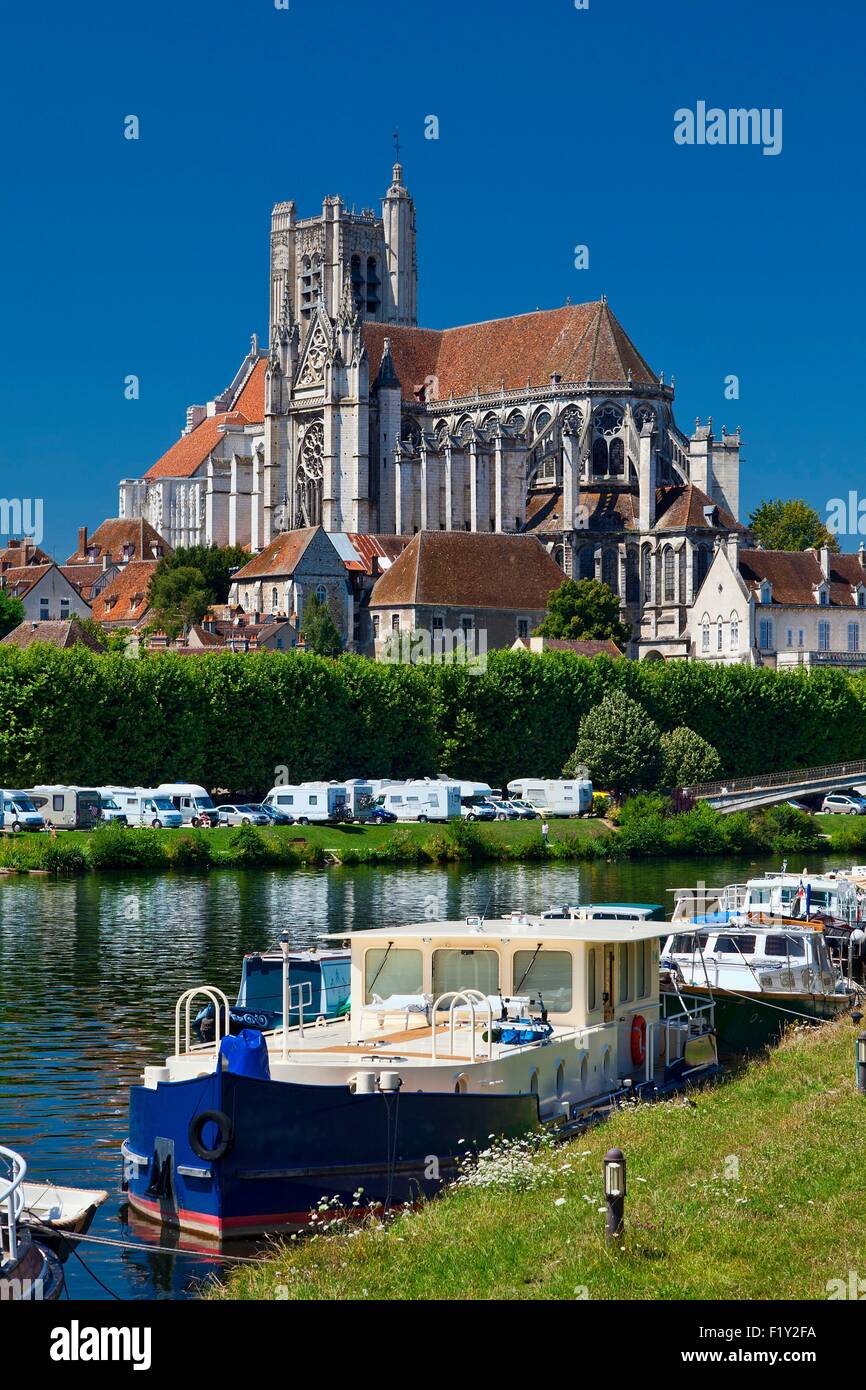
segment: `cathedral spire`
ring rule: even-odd
[[[375,384],[375,389],[400,387],[400,382],[396,370],[391,351],[391,342],[390,337],[385,337],[382,356]]]
[[[338,327],[351,329],[357,325],[358,316],[350,270],[347,265],[345,273],[337,317]]]

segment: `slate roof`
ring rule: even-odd
[[[85,631],[75,619],[68,620],[49,620],[39,621],[25,620],[2,639],[2,644],[25,649],[38,642],[45,643],[64,650],[81,644],[96,652],[103,650],[98,641],[89,633]]]

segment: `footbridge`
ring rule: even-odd
[[[696,799],[705,801],[722,812],[756,808],[793,799],[834,791],[846,791],[856,782],[866,783],[866,760],[854,760],[849,762],[768,774],[696,784],[683,790]]]

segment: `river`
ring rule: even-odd
[[[34,1179],[109,1189],[110,1198],[97,1214],[91,1233],[124,1243],[122,1247],[82,1242],[66,1266],[70,1296],[87,1299],[190,1297],[226,1266],[199,1249],[177,1249],[179,1238],[129,1215],[120,1188],[119,1146],[126,1134],[128,1086],[139,1081],[145,1063],[159,1062],[173,1046],[174,1001],[187,986],[208,982],[236,996],[243,952],[264,949],[285,929],[296,947],[311,945],[321,933],[405,922],[432,915],[457,918],[476,913],[542,909],[553,903],[608,900],[671,903],[667,889],[704,880],[711,885],[739,880],[777,865],[744,859],[692,860],[617,864],[484,866],[476,868],[371,868],[146,875],[95,875],[63,880],[33,876],[0,878],[0,1142],[23,1152]]]

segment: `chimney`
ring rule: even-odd
[[[86,526],[80,526],[78,529],[78,553],[86,557],[88,534],[88,530]]]
[[[820,562],[821,570],[824,580],[829,582],[830,578],[830,554],[829,547],[825,545],[820,548]]]
[[[110,562],[110,556],[108,552],[104,552],[102,556],[102,572],[104,573],[108,570]]]
[[[645,533],[651,530],[655,522],[656,492],[656,458],[653,446],[653,424],[647,419],[642,428],[639,440],[639,521],[641,533]]]
[[[727,555],[732,568],[736,572],[738,568],[740,540],[740,536],[738,532],[731,532],[728,536],[726,541]]]

